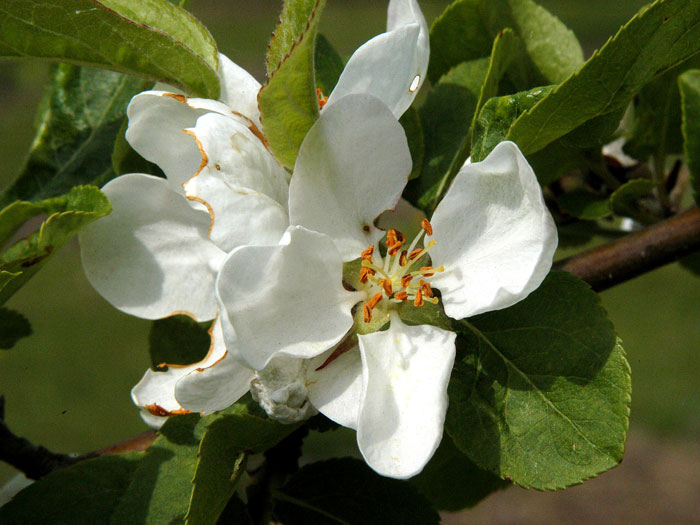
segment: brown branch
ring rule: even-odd
[[[556,263],[553,268],[571,272],[590,284],[594,290],[599,292],[677,260],[694,252],[700,250],[700,209],[693,208],[638,232],[633,233],[613,242],[576,255]]]

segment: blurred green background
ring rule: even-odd
[[[0,351],[0,392],[6,395],[7,422],[14,431],[55,451],[86,452],[125,439],[146,429],[130,400],[129,392],[148,366],[147,335],[150,323],[117,312],[92,290],[81,272],[77,242],[73,242],[58,253],[42,271],[7,304],[27,315],[35,332],[9,352]],[[632,434],[645,452],[637,453],[616,471],[583,486],[606,482],[614,487],[629,483],[624,471],[633,472],[627,462],[663,458],[665,446],[695,447],[700,429],[700,281],[674,264],[602,294],[603,302],[623,339],[633,371]],[[209,27],[223,52],[263,81],[264,53],[280,7],[280,1],[192,0],[191,10]],[[9,184],[20,169],[33,135],[32,123],[48,68],[41,62],[0,62],[0,190]],[[601,45],[646,2],[638,0],[606,1],[547,0],[539,2],[563,19],[579,36],[588,55]],[[386,1],[328,1],[321,29],[342,54],[348,55],[365,40],[384,30]],[[527,498],[509,496],[494,495],[501,506],[516,500],[521,507],[548,505],[543,495],[527,493]],[[429,21],[439,14],[449,1],[422,0],[421,5]],[[600,505],[593,488],[568,490],[577,503],[589,497],[591,506]],[[658,492],[667,480],[633,478],[646,492]],[[12,474],[12,469],[0,464],[0,483]],[[697,461],[694,479],[700,478],[700,457]],[[692,469],[692,460],[680,463]],[[516,521],[528,522],[527,514]],[[638,493],[641,502],[652,504]]]

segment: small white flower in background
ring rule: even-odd
[[[410,165],[410,152],[391,112],[369,103],[356,122],[344,114],[340,104],[328,110],[329,120],[316,122],[302,145],[299,158],[303,164],[309,151],[323,151],[337,159],[340,148],[356,153],[362,141],[353,138],[370,118],[365,132],[377,146],[370,164],[360,155],[354,161],[334,166],[321,156],[315,156],[316,164],[306,171],[297,164],[290,188],[290,214],[292,225],[279,246],[247,246],[231,251],[216,282],[226,345],[254,369],[263,369],[280,356],[308,359],[306,384],[311,405],[337,423],[357,430],[358,446],[368,464],[382,475],[407,478],[419,473],[440,443],[448,400],[447,387],[455,356],[455,333],[431,325],[405,325],[399,314],[400,308],[419,308],[441,302],[446,314],[455,320],[514,305],[535,290],[549,272],[558,237],[534,172],[515,144],[504,141],[482,162],[464,165],[430,221],[423,221],[423,232],[411,241],[394,229],[387,232],[387,253],[380,255],[377,242],[382,234],[374,228],[372,220],[400,197]],[[347,290],[342,281],[343,263],[360,258],[363,271],[354,291]],[[347,123],[341,132],[331,126],[332,115]],[[353,347],[353,332],[357,333],[357,348]]]
[[[102,188],[113,205],[113,213],[88,227],[80,236],[83,265],[89,281],[105,299],[124,312],[147,319],[157,319],[184,312],[200,322],[217,318],[214,282],[227,253],[240,246],[276,245],[289,225],[288,205],[289,175],[267,149],[256,99],[261,85],[245,71],[220,54],[219,69],[221,95],[218,101],[188,97],[172,88],[160,85],[133,98],[128,109],[129,125],[126,138],[135,150],[164,171],[167,180],[143,174],[128,174],[115,179]],[[391,0],[386,32],[365,43],[350,59],[319,120],[335,105],[352,112],[352,104],[346,101],[361,94],[367,99],[386,104],[397,118],[409,107],[426,74],[429,53],[427,26],[415,0]],[[211,329],[212,346],[205,360],[190,366],[170,366],[166,372],[147,372],[131,394],[147,423],[157,426],[170,414],[197,411],[210,412],[227,407],[247,391],[254,372],[229,357],[222,336],[218,317]],[[208,369],[219,363],[193,390],[184,379]],[[206,381],[225,374],[227,387],[210,390]],[[346,163],[346,158],[331,159],[334,164]],[[336,120],[334,126],[345,126]]]

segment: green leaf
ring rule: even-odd
[[[0,508],[0,522],[7,524],[23,524],[28,525],[63,524],[68,525],[77,523],[94,524],[109,523],[109,518],[118,504],[141,460],[143,453],[124,454],[104,456],[82,461],[70,467],[60,469],[55,471],[21,491],[8,503]]]
[[[4,0],[0,10],[0,56],[41,58],[99,67],[176,85],[195,95],[216,99],[219,95],[218,56],[215,42],[207,30],[188,12],[164,0]]]
[[[326,38],[322,34],[318,34],[316,38],[315,51],[315,75],[317,88],[321,89],[323,94],[327,97],[332,92],[336,85],[344,68],[344,63],[341,57]]]
[[[325,0],[286,0],[279,23],[269,45],[267,60],[269,81],[259,92],[258,99],[264,131],[272,151],[280,162],[288,168],[293,168],[301,144],[308,131],[319,116],[319,103],[316,91],[314,65],[315,39],[321,12],[325,4]]]
[[[407,111],[403,114],[399,120],[405,131],[412,158],[412,171],[409,177],[409,181],[415,179],[421,176],[425,154],[425,139],[419,113],[415,108],[409,107]]]
[[[153,524],[168,523],[182,523],[186,515],[192,489],[192,480],[198,460],[197,455],[201,438],[205,430],[203,425],[198,425],[200,418],[198,414],[171,416],[159,431],[159,436],[146,452],[145,456],[134,473],[132,479],[112,516],[111,524],[134,523]]]
[[[659,0],[639,13],[626,25],[574,75],[560,85],[534,107],[519,117],[508,133],[508,138],[516,142],[526,155],[533,153],[595,118],[623,110],[629,103],[633,95],[639,91],[656,76],[688,59],[700,50],[700,4],[683,0]]]
[[[300,426],[298,425],[285,425],[248,414],[237,406],[207,426],[199,451],[199,459],[193,481],[194,485],[190,505],[186,519],[188,523],[200,525],[205,524],[214,524],[234,492],[244,470],[248,455],[263,452],[272,447]]]
[[[18,226],[20,217],[25,220],[31,216],[45,213],[50,214],[37,231],[11,246],[0,257],[0,271],[4,277],[0,281],[0,304],[4,303],[12,295],[35,273],[39,270],[51,255],[84,227],[95,220],[110,213],[112,208],[106,196],[96,188],[91,186],[75,186],[66,196],[33,203],[25,202],[16,202],[0,212],[0,224],[4,223],[4,218],[9,217],[8,223]]]
[[[29,158],[18,179],[0,198],[0,206],[6,206],[15,200],[29,201],[57,196],[69,192],[74,185],[106,181],[112,176],[110,156],[130,99],[143,88],[143,81],[113,72],[89,68],[81,68],[65,64],[57,67],[50,80],[38,118],[37,133],[31,148]]]
[[[572,275],[562,272],[552,272],[538,289],[521,302],[507,309],[480,315],[462,323],[465,331],[458,345],[463,351],[455,366],[449,388],[450,402],[445,426],[458,448],[479,466],[523,487],[550,490],[577,484],[617,465],[622,459],[628,424],[631,386],[629,365],[598,297],[587,285]]]
[[[477,105],[473,113],[468,132],[452,159],[448,169],[441,178],[437,185],[436,193],[428,209],[433,211],[449,187],[468,157],[471,149],[472,137],[479,113],[488,100],[498,95],[499,82],[516,55],[518,47],[518,41],[511,29],[504,29],[497,36],[494,42],[487,72],[480,89]]]
[[[425,499],[407,482],[381,477],[359,460],[347,458],[319,462],[304,467],[297,473],[279,490],[272,494],[276,501],[274,512],[280,522],[292,524],[301,523],[308,525],[361,523],[366,525],[379,524],[386,525],[412,523],[426,525],[439,523],[439,516]]]
[[[404,196],[421,209],[428,209],[436,197],[440,182],[449,169],[455,156],[468,133],[470,124],[477,106],[481,87],[488,71],[489,59],[481,59],[470,62],[466,62],[457,66],[441,78],[438,84],[429,93],[425,102],[420,108],[419,113],[424,136],[424,160],[421,176],[409,183]]]
[[[16,311],[0,307],[0,349],[5,350],[11,349],[19,340],[30,335],[32,331],[30,323],[23,315]]]
[[[474,506],[485,497],[495,491],[507,488],[510,484],[502,480],[494,474],[481,469],[456,448],[452,440],[448,435],[444,435],[442,442],[432,458],[421,473],[410,479],[410,483],[439,510],[455,511]]]
[[[511,27],[521,39],[523,48],[515,65],[520,70],[513,72],[517,90],[529,89],[537,84],[560,83],[583,64],[583,53],[576,37],[560,20],[530,0],[458,0],[450,5],[433,23],[430,33],[431,43],[431,59],[428,76],[434,82],[453,67],[462,62],[488,56],[491,51],[493,40],[500,31],[507,27]]]
[[[211,343],[211,338],[208,330],[211,323],[201,324],[186,315],[176,315],[167,318],[154,321],[151,327],[149,338],[151,362],[153,370],[161,370],[165,367],[172,365],[189,365],[203,360],[209,351]]]
[[[558,204],[563,211],[577,218],[585,220],[598,220],[609,216],[613,213],[609,198],[602,198],[590,192],[583,189],[576,189],[561,196],[558,200]]]
[[[501,142],[505,140],[513,122],[517,120],[519,116],[535,105],[549,94],[553,88],[549,86],[537,88],[528,91],[491,99],[484,105],[475,122],[471,149],[472,161],[477,162],[483,160]]]
[[[696,203],[700,204],[700,70],[690,70],[679,77],[679,83],[682,100],[683,123],[682,128],[684,140],[684,149],[691,178]]]
[[[645,223],[651,223],[655,222],[654,216],[639,207],[637,201],[641,198],[649,194],[656,186],[654,181],[647,179],[635,179],[624,184],[613,193],[610,198],[610,203],[613,210],[616,214],[635,218],[639,218]]]

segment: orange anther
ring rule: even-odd
[[[423,306],[424,303],[422,290],[419,289],[416,294],[413,305],[417,307]]]
[[[404,235],[400,232],[394,229],[390,229],[387,233],[387,238],[386,245],[390,248],[396,245],[397,243],[401,244],[406,241]]]
[[[372,311],[369,305],[365,304],[363,307],[363,319],[365,323],[369,323],[371,321],[372,315]]]
[[[435,273],[435,269],[431,266],[425,266],[420,269],[421,274],[426,277],[430,277],[434,275]]]
[[[428,236],[432,236],[433,235],[433,231],[431,223],[429,222],[427,218],[424,218],[421,222],[421,226]]]
[[[408,264],[407,253],[408,253],[407,250],[403,250],[401,254],[399,260],[400,267],[401,266],[405,266]]]
[[[391,296],[393,292],[393,289],[391,280],[387,279],[382,281],[382,287],[387,297]]]
[[[402,291],[396,294],[395,294],[394,298],[400,301],[404,301],[407,300],[408,293],[406,291]]]
[[[431,298],[435,295],[429,283],[422,281],[421,282],[421,288],[423,295],[429,298]]]
[[[323,93],[321,89],[317,87],[317,94],[319,106],[319,108],[323,108],[327,102],[328,101],[328,97],[323,95]]]
[[[372,269],[367,267],[362,267],[360,273],[360,282],[363,283],[367,283],[369,279],[369,277],[375,275],[376,271]]]
[[[409,285],[413,278],[414,277],[410,274],[405,274],[401,279],[401,284],[403,288],[405,288]]]
[[[368,248],[361,253],[361,259],[364,260],[370,261],[371,263],[374,250],[374,245],[370,245]]]
[[[403,243],[402,241],[396,241],[396,243],[390,247],[388,251],[388,255],[392,256],[396,255],[402,247]]]
[[[423,251],[422,249],[415,249],[408,255],[409,260],[413,260],[417,258]]]
[[[382,297],[383,297],[381,293],[376,293],[373,297],[367,304],[371,311],[382,299]]]

